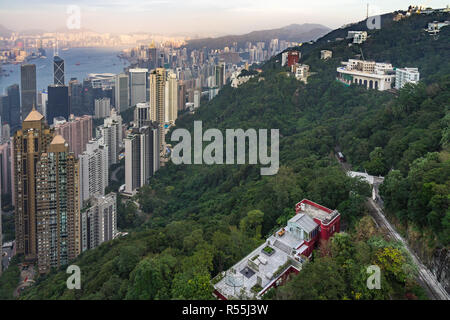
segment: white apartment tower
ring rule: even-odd
[[[81,212],[81,244],[82,242],[81,250],[84,251],[95,248],[104,242],[114,239],[117,233],[117,216],[116,193],[110,193],[105,196],[96,195],[90,198],[90,206]]]
[[[99,139],[90,140],[86,147],[86,151],[79,156],[80,170],[80,199],[82,204],[93,195],[104,195],[105,189],[108,185],[108,171],[109,167],[108,154],[108,147],[101,144]]]
[[[178,110],[178,81],[175,73],[169,71],[167,78],[165,89],[165,97],[166,95],[165,104],[165,123],[175,123],[177,118]]]
[[[419,82],[420,78],[420,74],[418,68],[397,68],[396,71],[395,84],[395,88],[398,90],[404,87],[405,84],[409,83],[416,84]]]
[[[116,164],[118,161],[118,153],[120,152],[122,145],[122,118],[113,108],[109,117],[104,119],[104,124],[98,127],[97,128],[97,137],[100,138],[100,143],[108,147],[108,161],[109,165]]]

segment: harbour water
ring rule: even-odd
[[[128,66],[128,62],[120,59],[116,56],[121,52],[121,48],[71,48],[64,51],[60,50],[59,55],[65,62],[65,83],[67,84],[71,78],[76,78],[80,81],[87,77],[89,73],[119,73],[123,71],[124,67]],[[37,82],[37,88],[38,92],[48,87],[48,85],[53,84],[53,49],[47,49],[47,58],[39,58],[31,60],[28,63],[36,64]],[[10,64],[1,66],[4,71],[2,76],[0,76],[0,94],[5,94],[6,88],[13,84],[20,84],[20,64],[14,65]],[[8,76],[3,75],[8,74]]]

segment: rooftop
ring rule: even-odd
[[[24,121],[39,121],[43,119],[45,117],[35,109],[33,107],[33,109],[28,115],[25,119]]]

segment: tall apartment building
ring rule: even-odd
[[[81,229],[82,251],[95,248],[104,242],[114,239],[117,233],[117,210],[116,199],[117,197],[115,193],[110,193],[105,196],[93,196],[90,200],[90,206],[81,212]]]
[[[165,69],[159,68],[150,72],[150,96],[151,120],[158,122],[159,128],[159,135],[160,151],[162,151],[165,144],[164,122],[165,118],[165,95],[166,73]]]
[[[97,128],[97,136],[100,140],[102,144],[108,147],[108,161],[109,165],[116,164],[118,161],[118,155],[122,147],[122,118],[113,108],[109,117],[104,119],[104,124],[98,127]]]
[[[141,187],[149,181],[150,177],[154,175],[157,170],[159,170],[160,165],[159,152],[160,154],[159,145],[159,123],[150,123],[150,125],[139,128],[132,128],[131,131],[124,140],[125,144],[125,194],[134,195],[137,189]]]
[[[62,136],[56,135],[51,142],[47,151],[41,154],[36,166],[36,226],[38,267],[39,273],[47,273],[52,268],[57,268],[76,258],[81,252],[80,223],[78,161],[72,152],[70,154],[68,145]]]
[[[138,103],[134,111],[134,126],[137,127],[142,127],[148,124],[151,120],[151,116],[150,107],[149,103]]]
[[[98,119],[100,118],[104,118],[109,116],[111,111],[111,106],[110,99],[105,97],[99,99],[95,99],[94,104],[95,114],[94,118]]]
[[[405,84],[409,83],[416,84],[419,82],[420,78],[420,74],[418,68],[397,68],[396,71],[395,84],[395,88],[398,90],[404,87]]]
[[[22,64],[21,67],[21,118],[24,119],[32,110],[33,106],[37,105],[37,98],[36,75],[36,65],[32,64]]]
[[[93,125],[92,116],[88,115],[84,115],[76,118],[73,114],[71,114],[68,121],[60,124],[55,124],[55,132],[60,135],[67,141],[69,145],[70,151],[74,153],[77,157],[86,150],[86,144],[92,139],[93,129]]]
[[[129,82],[128,75],[124,74],[118,74],[115,78],[115,109],[120,113],[124,111],[129,108]]]
[[[178,81],[175,73],[169,71],[167,78],[165,90],[165,123],[175,123],[178,115]]]
[[[143,103],[147,101],[147,81],[148,69],[139,68],[141,69],[129,69],[129,76],[130,100],[129,105],[133,107],[138,103]]]
[[[13,161],[14,187],[15,223],[16,247],[16,253],[24,254],[26,261],[34,261],[38,258],[37,251],[37,205],[36,188],[37,168],[36,164],[39,160],[42,153],[47,153],[49,144],[53,139],[53,131],[47,124],[44,117],[37,110],[32,110],[23,122],[22,129],[16,132],[13,139],[13,152],[12,157]]]
[[[83,204],[87,200],[92,196],[97,194],[100,195],[104,195],[105,189],[108,185],[108,171],[109,167],[108,156],[108,147],[101,144],[98,138],[88,142],[86,149],[83,153],[79,155],[80,171],[79,178],[80,176],[80,199]]]

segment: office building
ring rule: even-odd
[[[418,68],[396,68],[395,70],[396,74],[395,79],[395,88],[398,90],[404,87],[405,84],[409,83],[413,84],[417,84],[419,82],[420,78],[420,74]]]
[[[147,100],[147,81],[148,69],[139,68],[141,69],[129,69],[129,79],[130,97],[130,101],[129,106],[133,107],[137,105],[137,103],[145,103]]]
[[[114,239],[117,233],[117,207],[116,202],[117,197],[115,193],[110,193],[105,196],[95,195],[91,197],[89,207],[83,210],[81,214],[81,228],[82,250],[83,252],[89,249],[92,249],[98,246],[102,243]]]
[[[46,118],[47,113],[46,111],[47,109],[48,93],[46,90],[42,90],[42,91],[38,93],[38,103],[37,110]]]
[[[11,194],[11,185],[12,187],[11,180],[11,141],[4,141],[0,146],[0,187],[2,195]]]
[[[95,114],[94,118],[98,119],[103,118],[105,118],[109,116],[111,111],[111,106],[110,99],[108,98],[103,98],[99,99],[95,99],[94,103],[95,107]]]
[[[69,152],[69,148],[63,137],[59,135],[55,135],[46,152],[41,153],[36,166],[36,213],[37,261],[39,273],[47,273],[53,268],[59,268],[77,257],[81,253],[80,223],[78,161],[75,156]]]
[[[36,65],[32,64],[22,64],[21,67],[21,119],[24,119],[31,111],[33,107],[37,105],[37,100],[36,77]]]
[[[97,133],[96,137],[99,138],[102,144],[108,147],[108,164],[111,165],[118,163],[118,155],[122,148],[122,120],[121,116],[116,113],[115,109],[112,109],[109,117],[104,119],[104,125],[97,127]]]
[[[68,86],[53,85],[49,85],[48,88],[48,97],[47,106],[46,110],[47,114],[46,118],[49,124],[49,125],[53,124],[53,119],[57,117],[62,117],[68,120],[70,113],[70,105],[68,91]]]
[[[164,123],[165,117],[165,95],[166,73],[165,69],[159,68],[150,72],[150,102],[151,120],[158,122],[159,128],[160,128],[159,133],[160,137],[159,139],[160,147],[160,151],[163,151],[163,147],[165,144]]]
[[[120,113],[124,111],[129,108],[129,82],[128,75],[124,74],[120,74],[116,76],[115,81],[115,109]]]
[[[7,94],[9,102],[9,123],[11,127],[12,130],[19,128],[21,123],[21,119],[20,94],[19,85],[17,84],[13,84],[7,88]]]
[[[159,153],[160,155],[159,130],[159,124],[154,122],[146,126],[139,128],[136,127],[131,129],[131,131],[124,140],[125,144],[125,193],[129,195],[134,195],[139,188],[146,184],[159,168],[160,164]]]
[[[64,60],[57,55],[55,55],[53,60],[54,74],[54,85],[59,86],[63,86],[65,85],[64,80]]]
[[[100,139],[95,139],[88,142],[86,146],[86,150],[81,154],[79,155],[80,171],[80,197],[82,204],[93,195],[104,195],[105,189],[108,185],[108,171],[109,167],[108,156],[108,147],[101,144]]]

